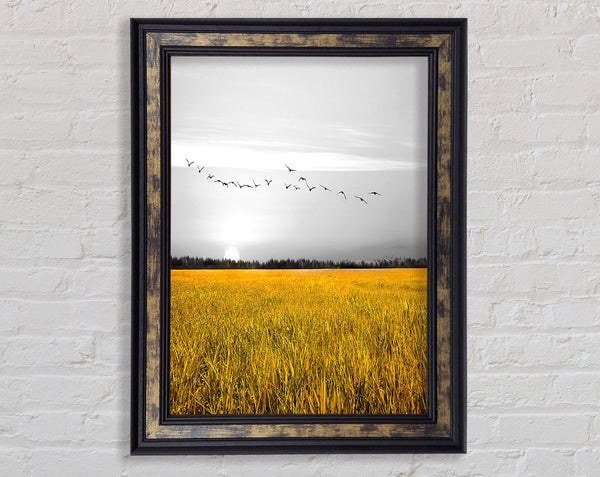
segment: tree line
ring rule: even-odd
[[[300,259],[271,259],[264,261],[254,260],[250,261],[244,260],[235,261],[233,260],[185,256],[181,257],[171,257],[171,268],[174,269],[320,269],[327,268],[336,269],[347,268],[351,269],[360,268],[427,268],[427,258],[387,258],[368,261],[363,260],[359,261],[343,260],[339,261],[330,260]]]

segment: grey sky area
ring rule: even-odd
[[[243,260],[293,258],[370,260],[388,257],[422,257],[426,255],[427,59],[419,57],[362,58],[300,57],[174,57],[171,64],[171,255],[222,258],[227,248],[235,247]],[[215,180],[253,185],[241,188],[223,185]],[[298,171],[289,173],[285,164]],[[195,162],[189,168],[185,159]]]

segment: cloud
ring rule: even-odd
[[[212,168],[245,169],[271,171],[285,169],[285,164],[303,171],[360,171],[411,170],[424,168],[426,164],[425,160],[410,159],[416,154],[409,150],[406,156],[390,157],[374,157],[362,155],[314,150],[288,145],[288,147],[266,147],[255,142],[248,144],[239,141],[237,143],[190,145],[180,144],[172,144],[172,167],[187,167],[186,159],[194,160],[196,164]]]

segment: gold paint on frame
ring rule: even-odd
[[[146,341],[145,438],[149,440],[176,439],[265,438],[382,438],[393,437],[408,438],[431,437],[448,438],[451,430],[451,361],[450,276],[449,261],[451,224],[449,211],[451,202],[450,185],[452,98],[452,36],[448,34],[355,34],[333,33],[206,33],[184,32],[150,32],[145,35],[145,45],[146,133],[145,137],[147,182],[146,233]],[[435,49],[437,53],[437,74],[436,175],[435,231],[438,248],[436,260],[437,280],[435,294],[436,314],[434,318],[436,339],[435,350],[437,356],[435,424],[359,423],[263,424],[161,424],[160,395],[161,298],[160,293],[161,273],[160,240],[161,222],[161,97],[161,61],[162,47],[176,47],[197,48],[336,48],[347,49],[412,48]]]

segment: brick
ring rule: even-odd
[[[490,142],[496,142],[495,126],[493,122],[487,118],[484,120],[479,118],[475,118],[471,115],[469,116],[467,132],[469,148],[474,151],[486,150],[490,148]]]
[[[524,258],[534,255],[536,251],[536,241],[532,230],[514,227],[512,228],[495,228],[483,230],[478,238],[480,241],[480,253],[478,254],[473,251],[473,257],[481,256],[487,260],[491,257],[509,257]]]
[[[552,444],[569,445],[585,443],[589,437],[589,429],[591,417],[577,414],[573,415],[564,415],[513,415],[503,416],[498,419],[497,434],[490,437],[496,438],[501,442],[509,442],[514,445],[523,444],[527,442],[535,442],[539,444]]]
[[[0,56],[3,60],[1,64],[5,67],[10,66],[26,66],[34,63],[38,68],[43,66],[50,67],[63,67],[69,57],[66,50],[67,41],[59,39],[39,38],[32,37],[22,38],[18,38],[4,37],[0,43]]]
[[[499,11],[504,6],[495,2],[480,1],[482,2],[474,2],[449,4],[449,7],[455,9],[455,15],[458,17],[470,18],[477,19],[477,28],[473,29],[472,26],[469,34],[471,42],[478,39],[490,37],[492,35],[503,34],[502,29],[497,19]],[[469,57],[473,58],[470,53]]]
[[[115,151],[94,151],[84,147],[80,149],[73,148],[69,149],[33,151],[28,151],[22,161],[35,166],[29,184],[37,189],[60,188],[66,188],[71,189],[74,183],[86,188],[102,188],[108,184],[112,187],[118,187],[122,189],[129,186],[128,182],[130,166],[129,154]],[[64,174],[64,170],[68,170],[70,174]]]
[[[75,72],[64,68],[53,69],[22,71],[11,77],[12,80],[6,90],[6,94],[10,95],[21,104],[27,105],[34,104],[39,106],[47,104],[54,105],[62,105],[72,102],[72,93],[76,83],[77,79]]]
[[[600,386],[600,376],[596,373],[590,372],[588,373],[570,373],[557,376],[555,384],[556,393],[553,397],[561,404],[571,404],[575,406],[593,406],[598,407],[600,404],[600,395],[597,393]]]
[[[543,334],[519,333],[521,334],[488,337],[480,336],[473,338],[475,353],[472,357],[474,365],[479,370],[504,370],[547,369],[559,366],[568,366],[583,369],[594,365],[600,357],[600,353],[593,344],[598,338],[597,333],[555,335],[547,333]]]
[[[126,387],[122,380],[113,376],[53,376],[17,377],[0,377],[0,408],[9,413],[40,413],[44,411],[53,411],[69,409],[70,411],[77,410],[87,412],[93,409],[104,409],[119,397],[119,392]],[[13,403],[10,407],[7,402]]]
[[[29,144],[38,149],[42,147],[46,148],[50,145],[54,145],[67,139],[71,130],[74,113],[61,111],[41,111],[37,108],[31,107],[27,109],[20,105],[10,113],[1,113],[0,118],[5,127],[0,131],[0,144],[4,148],[14,147],[21,148],[25,145]]]
[[[513,75],[499,75],[495,74],[490,76],[470,77],[468,86],[470,94],[469,103],[469,113],[476,113],[479,111],[494,111],[498,113],[513,111],[525,111],[529,110],[532,97],[533,80],[530,78],[523,78]]]
[[[130,311],[129,303],[118,301],[113,297],[106,299],[97,299],[76,297],[74,301],[69,301],[64,298],[57,301],[34,301],[29,297],[19,300],[2,299],[2,313],[0,321],[0,330],[6,333],[16,333],[31,334],[48,333],[50,329],[54,333],[60,330],[79,332],[84,331],[114,331],[124,324],[128,323]],[[50,300],[54,296],[49,296]]]
[[[587,126],[586,135],[587,138],[590,143],[600,144],[600,115],[590,115],[586,117]],[[597,176],[590,176],[592,177],[598,177]]]
[[[34,173],[34,166],[23,153],[15,151],[0,151],[0,162],[2,165],[2,173],[0,176],[0,184],[12,186],[21,186],[26,182],[30,182]]]
[[[118,450],[112,449],[108,450],[102,449],[75,449],[71,447],[62,447],[49,449],[41,449],[35,453],[31,459],[32,475],[43,475],[49,477],[77,477],[83,475],[88,475],[92,476],[99,475],[113,476],[122,475],[122,470],[126,461],[127,452],[124,447]]]
[[[562,374],[558,369],[551,373],[500,373],[471,375],[468,382],[469,394],[469,409],[473,412],[483,412],[494,409],[498,412],[509,412],[515,409],[522,409],[538,410],[542,409],[566,411],[569,406],[573,410],[583,406],[592,407],[600,405],[600,397],[597,392],[600,379],[593,371],[573,372]]]
[[[497,292],[510,291],[514,288],[512,283],[510,267],[505,266],[496,266],[492,267],[480,267],[470,269],[467,278],[467,289],[471,292],[488,292],[493,291]]]
[[[4,268],[4,273],[0,275],[0,293],[10,294],[12,296],[16,296],[23,295],[29,297],[33,297],[46,296],[63,289],[68,282],[68,275],[65,270],[33,269],[11,269]]]
[[[74,299],[79,299],[83,296],[89,299],[101,299],[103,300],[117,298],[124,299],[128,296],[130,288],[130,276],[129,269],[123,267],[109,266],[99,266],[93,265],[85,267],[81,267],[72,274],[71,286],[64,293],[64,297],[70,297]]]
[[[478,447],[483,443],[489,442],[493,435],[496,435],[499,421],[499,417],[490,413],[486,415],[477,415],[471,414],[468,419],[467,426],[467,444],[469,448]]]
[[[468,313],[467,320],[470,328],[489,328],[495,326],[495,320],[492,311],[492,305],[488,298],[484,298],[475,296],[471,296],[469,299]]]
[[[85,35],[85,31],[100,29],[113,30],[120,16],[115,15],[109,3],[105,0],[90,3],[84,2],[71,1],[65,2],[65,15],[61,23],[65,29],[82,30]]]
[[[593,2],[582,2],[575,4],[570,2],[557,0],[550,2],[542,0],[523,2],[515,9],[513,4],[499,10],[498,21],[505,32],[511,32],[511,36],[518,38],[522,37],[526,38],[533,36],[540,37],[564,34],[579,34],[584,31],[597,31],[597,11]]]
[[[114,258],[128,256],[130,253],[130,249],[124,245],[125,238],[129,236],[131,227],[131,223],[120,223],[118,227],[103,228],[99,229],[94,229],[87,231],[83,237],[83,246],[85,255],[89,257],[100,258]]]
[[[511,188],[528,189],[532,187],[536,171],[532,164],[532,162],[535,152],[530,151],[520,151],[509,157],[502,153],[498,153],[494,155],[480,155],[474,160],[469,163],[469,185],[472,192],[482,192],[494,190],[501,190]]]
[[[27,475],[32,475],[31,472],[29,463],[33,455],[34,451],[30,449],[11,449],[3,448],[2,457],[2,471],[6,476]]]
[[[530,449],[526,455],[523,464],[522,471],[527,472],[525,475],[544,475],[550,468],[555,475],[575,475],[575,463],[573,458],[574,450]]]
[[[592,190],[586,189],[575,191],[541,191],[508,193],[500,194],[499,198],[503,203],[507,218],[514,220],[530,220],[534,217],[537,223],[551,223],[556,220],[565,219],[576,219],[584,217],[589,217],[597,213],[597,203]]]
[[[559,227],[552,226],[548,227],[537,227],[533,232],[535,247],[538,257],[542,258],[550,258],[571,257],[581,255],[581,231],[575,230],[571,230],[565,227]]]
[[[600,309],[596,298],[592,297],[587,297],[578,299],[572,298],[548,305],[548,312],[542,321],[543,327],[564,327],[570,329],[580,327],[592,327],[600,325]]]
[[[165,469],[164,472],[168,472],[168,469],[177,468],[177,477],[198,477],[199,471],[203,471],[212,472],[216,475],[227,475],[222,472],[224,456],[215,455],[183,456],[174,456],[164,455],[162,456],[155,456],[131,457],[124,460],[126,467],[125,475],[132,477],[146,477],[155,473],[157,469]],[[258,468],[265,465],[269,465],[268,461],[263,464],[257,461],[254,465]],[[280,464],[281,466],[288,465],[295,468],[288,458],[285,464]],[[269,460],[273,459],[278,463],[277,456],[269,456]],[[244,470],[253,465],[249,462],[247,462]],[[293,456],[300,460],[302,456]],[[246,456],[252,459],[257,456]],[[301,465],[297,467],[303,468]]]
[[[519,299],[511,298],[496,301],[491,304],[491,313],[494,320],[498,327],[514,326],[539,330],[545,316],[550,314],[549,305],[541,303],[536,303],[529,299],[523,298]]]
[[[55,232],[49,234],[46,238],[47,240],[42,248],[41,253],[52,258],[78,258],[82,257],[82,242],[81,233],[76,232],[66,233]]]
[[[82,248],[82,232],[78,231],[63,232],[51,230],[46,230],[42,231],[38,230],[9,229],[4,231],[3,236],[3,240],[6,248],[0,251],[0,256],[10,257],[27,258],[45,257],[48,258],[81,258],[83,253]]]
[[[111,109],[123,111],[129,107],[128,96],[129,82],[129,78],[123,75],[121,71],[117,69],[108,71],[99,68],[85,69],[78,73],[76,83],[70,94],[76,104],[82,104],[87,111],[98,109],[106,110]],[[90,121],[86,116],[85,121]]]
[[[468,380],[469,396],[469,410],[475,412],[484,412],[489,409],[498,412],[509,412],[514,409],[530,408],[537,409],[557,404],[556,394],[555,383],[557,379],[556,375],[547,374],[537,375],[517,373],[483,374],[471,375]]]
[[[534,101],[538,104],[542,105],[561,106],[580,106],[585,108],[590,107],[596,108],[600,103],[600,98],[598,94],[596,85],[600,82],[600,73],[583,73],[561,72],[555,74],[543,77],[536,80],[533,87]]]
[[[94,66],[99,67],[99,71],[103,71],[106,74],[110,73],[101,67],[108,64],[115,65],[129,65],[129,40],[121,35],[109,34],[107,35],[97,35],[89,37],[75,37],[66,41],[65,45],[65,49],[68,55],[69,63],[75,66]]]
[[[223,457],[222,466],[223,475],[238,475],[242,473],[247,474],[252,477],[259,477],[262,469],[265,473],[262,475],[274,475],[278,473],[277,470],[283,468],[292,475],[306,473],[314,475],[320,472],[331,475],[331,469],[327,468],[328,464],[328,460],[323,455],[319,456],[314,456],[313,460],[306,456],[297,456],[292,459],[285,459],[280,456],[275,456],[267,462],[262,462],[255,456],[248,460],[243,456],[229,455]],[[337,462],[339,469],[335,471],[344,473],[346,471],[352,473],[352,466],[348,465],[348,461],[352,461],[352,456],[348,456],[345,462],[341,461]],[[366,457],[365,461],[369,461],[373,462],[373,457]]]
[[[59,29],[66,13],[65,2],[44,0],[37,2],[14,2],[13,9],[13,20],[14,24],[13,28],[22,31],[50,31]]]
[[[518,475],[518,466],[523,459],[524,451],[499,450],[490,451],[486,450],[470,450],[468,454],[459,459],[453,459],[449,462],[448,457],[436,456],[418,461],[416,471],[406,474],[412,477],[434,477],[486,475],[495,476],[504,476],[508,477]]]
[[[598,64],[598,57],[600,57],[600,35],[596,34],[588,34],[577,37],[574,42],[573,56],[581,65],[593,67],[597,68]]]
[[[0,216],[6,223],[35,225],[39,227],[49,226],[58,227],[68,224],[72,227],[88,225],[84,218],[84,196],[82,191],[70,190],[26,189],[0,191],[0,195],[5,206],[0,212]]]
[[[88,194],[85,201],[85,215],[90,222],[94,222],[98,226],[114,226],[119,222],[128,218],[128,204],[125,192],[121,190],[114,191],[98,190]]]
[[[544,39],[537,38],[527,39],[503,39],[486,42],[480,52],[483,63],[486,67],[509,68],[542,68],[559,65],[568,68],[573,66],[568,39],[559,37]]]
[[[100,335],[96,341],[95,346],[95,356],[96,362],[113,367],[123,367],[126,363],[128,366],[128,358],[130,354],[130,345],[131,341],[129,333],[120,336],[110,335]]]
[[[77,367],[91,364],[95,354],[93,337],[58,338],[53,336],[41,337],[24,336],[5,339],[0,354],[0,363],[3,367],[24,368],[34,366],[44,369],[54,368],[59,371],[67,367]]]
[[[499,118],[499,137],[501,141],[521,143],[534,143],[539,145],[546,144],[573,142],[577,142],[581,140],[585,137],[586,125],[585,118],[581,116],[551,115],[542,115],[538,116],[507,114]]]
[[[576,471],[575,475],[588,475],[595,469],[600,468],[600,449],[596,448],[591,448],[583,448],[577,451],[574,456],[575,466]]]
[[[598,256],[600,253],[600,229],[592,229],[588,230],[583,230],[581,239],[582,245],[582,250],[585,255],[590,256]]]
[[[126,144],[130,141],[129,132],[129,125],[124,119],[115,120],[114,113],[108,112],[100,112],[95,108],[89,107],[88,110],[76,114],[73,119],[73,128],[70,137],[75,144],[90,144],[121,145]]]
[[[527,172],[532,171],[524,177],[530,181],[529,185],[538,184],[547,188],[562,190],[569,188],[580,188],[584,185],[588,184],[592,185],[600,175],[600,166],[597,152],[575,147],[565,147],[561,145],[555,145],[532,150],[523,157],[523,162],[527,162]],[[588,130],[593,117],[587,117]]]

